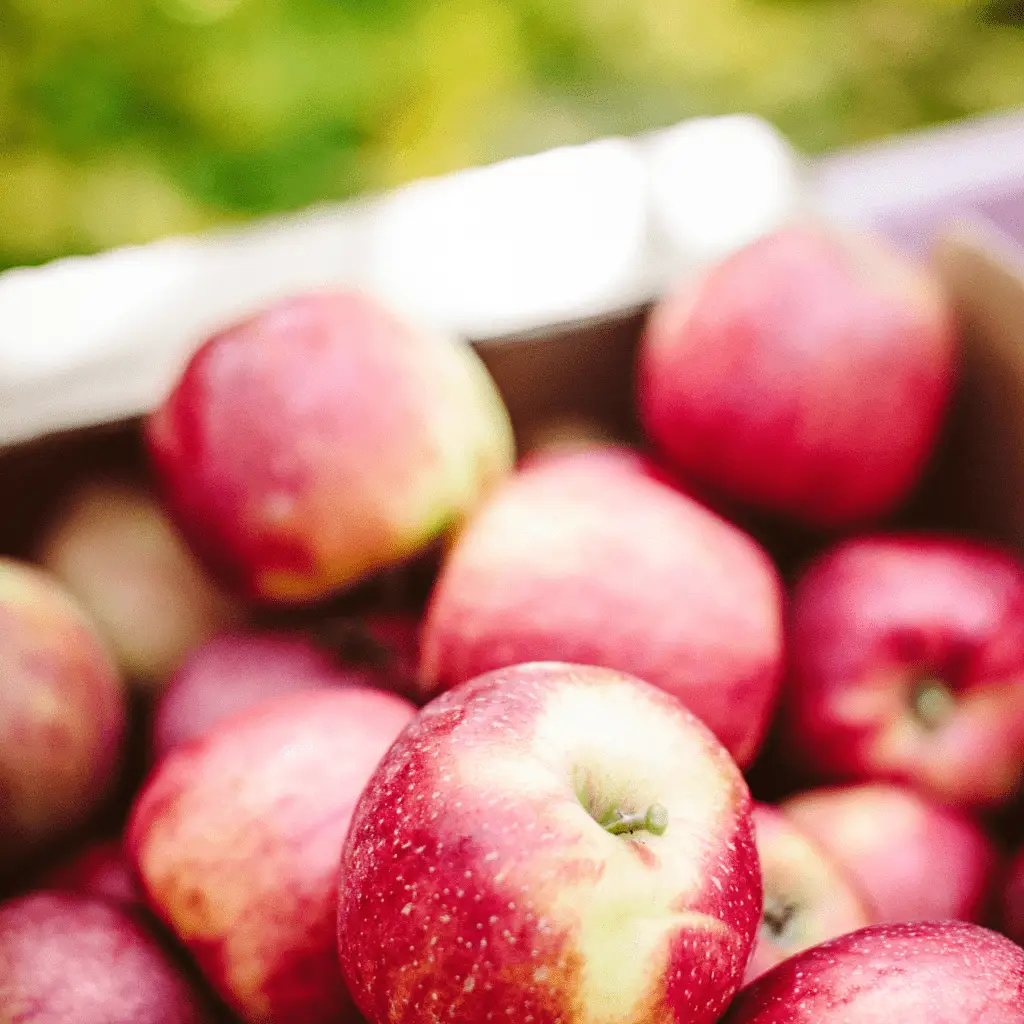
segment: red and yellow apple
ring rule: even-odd
[[[337,930],[341,962],[356,1005],[371,1024],[407,1024],[443,1020],[474,1024],[511,1020],[528,1024],[708,1024],[717,1020],[740,983],[761,913],[761,887],[746,784],[724,747],[676,698],[634,678],[606,669],[549,663],[510,667],[468,682],[429,703],[379,764],[358,804],[342,857]]]
[[[427,698],[487,671],[526,662],[551,660],[601,666],[632,674],[678,698],[714,732],[742,767],[754,758],[774,707],[781,675],[783,639],[781,583],[769,558],[751,538],[672,486],[641,456],[622,447],[594,447],[580,451],[541,455],[527,461],[464,530],[443,565],[424,619],[420,679]]]
[[[955,375],[956,331],[951,305],[932,272],[910,264],[878,239],[811,224],[788,225],[730,255],[696,282],[689,280],[657,305],[641,342],[637,387],[639,414],[649,436],[681,475],[727,499],[818,527],[835,528],[873,520],[893,510],[917,481],[930,454],[947,408]]]
[[[469,346],[409,324],[364,294],[340,292],[305,295],[281,302],[213,336],[193,355],[171,393],[146,422],[148,446],[161,490],[178,524],[207,564],[239,593],[261,601],[295,603],[320,598],[409,558],[459,524],[512,465],[515,450],[507,410],[482,363]]]

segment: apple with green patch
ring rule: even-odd
[[[338,934],[341,961],[352,996],[370,1024],[441,1022],[543,1024],[708,1024],[719,1019],[741,980],[760,917],[762,892],[747,788],[733,760],[708,729],[670,695],[632,677],[602,668],[545,663],[511,667],[471,680],[431,702],[411,723],[377,767],[357,807],[342,857]]]

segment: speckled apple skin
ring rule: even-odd
[[[637,383],[638,408],[645,430],[680,473],[726,497],[815,526],[831,528],[863,523],[890,512],[915,484],[929,456],[949,402],[956,371],[957,333],[951,304],[930,272],[910,265],[877,240],[812,224],[789,225],[728,257],[696,284],[688,281],[659,304],[649,320],[641,342]]]
[[[276,699],[217,726],[211,732],[175,750],[162,761],[138,798],[128,827],[127,844],[151,907],[189,950],[213,987],[244,1021],[254,1024],[337,1024],[354,1018],[337,961],[335,923],[339,856],[355,803],[377,763],[415,711],[413,705],[397,696],[373,690],[350,688],[296,694]]]
[[[76,892],[130,907],[143,906],[144,898],[133,869],[119,840],[100,840],[78,850],[50,868],[38,877],[33,888]]]
[[[214,1020],[173,962],[134,914],[105,900],[70,893],[40,892],[0,905],[0,1020],[14,1024],[193,1024],[207,1024]]]
[[[421,712],[378,767],[357,807],[342,859],[338,923],[340,958],[355,1001],[370,1024],[485,1024],[510,1020],[522,1024],[705,1024],[717,1020],[741,979],[760,915],[761,889],[746,784],[724,748],[677,700],[647,684],[609,670],[548,663],[509,668],[480,677],[436,699]],[[606,801],[634,811],[660,800],[671,816],[665,835],[613,836],[592,820],[576,793],[605,806]]]
[[[781,711],[781,724],[793,757],[823,781],[889,780],[906,783],[952,805],[975,806],[1004,803],[1019,789],[1024,772],[1024,567],[1006,552],[957,538],[919,535],[857,537],[834,547],[816,559],[798,583],[789,608],[790,671]],[[911,710],[912,689],[920,678],[929,675],[942,679],[954,694],[957,707],[946,723],[931,731],[919,727]]]
[[[524,662],[550,660],[602,666],[632,674],[677,697],[711,728],[741,766],[749,765],[760,746],[778,694],[783,658],[782,588],[773,565],[754,540],[669,484],[647,460],[625,448],[601,446],[582,451],[537,456],[503,487],[468,526],[446,560],[430,600],[423,627],[420,678],[424,694],[433,695],[484,672]]]
[[[52,578],[27,564],[0,558],[0,873],[85,819],[106,794],[119,766],[126,722],[126,693],[109,654],[81,608]]]
[[[1002,895],[1002,925],[1007,935],[1020,945],[1024,947],[1024,849],[1021,849],[1012,860],[1006,874],[1006,880]]]
[[[791,906],[795,908],[793,921],[783,936],[774,935],[762,924],[744,978],[745,985],[788,957],[833,938],[877,923],[875,914],[846,870],[822,847],[799,829],[774,806],[755,803],[753,814],[756,842],[762,873],[765,906]]]
[[[510,422],[495,385],[470,346],[414,328],[363,294],[343,292],[306,295],[282,302],[211,338],[194,354],[170,395],[146,422],[148,446],[163,495],[182,530],[207,563],[236,590],[251,598],[288,602],[316,599],[410,556],[467,516],[493,484],[510,469],[515,455]]]
[[[988,910],[999,861],[993,842],[975,819],[962,812],[939,805],[906,788],[885,784],[811,790],[782,802],[782,812],[845,867],[873,907],[879,923],[952,919],[982,922]]]
[[[877,925],[830,941],[787,960],[741,991],[721,1024],[1024,1024],[1024,951],[1003,937],[972,924],[961,922],[927,923]]]

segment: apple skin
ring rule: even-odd
[[[524,462],[519,473],[505,484],[465,530],[446,559],[428,604],[422,635],[420,678],[423,696],[430,697],[485,672],[530,661],[556,661],[602,666],[634,675],[676,696],[712,729],[742,768],[753,761],[775,707],[781,677],[783,652],[782,587],[771,561],[752,538],[667,483],[664,473],[627,448],[598,446],[568,453],[538,455]]]
[[[434,336],[401,320],[369,297],[352,291],[306,295],[283,301],[213,336],[192,356],[168,399],[147,419],[146,437],[156,476],[173,516],[196,550],[220,578],[245,597],[270,602],[298,603],[324,597],[384,568],[403,562],[457,526],[513,464],[515,450],[508,413],[489,374],[470,346]]]
[[[215,1019],[174,962],[134,914],[107,901],[72,893],[38,892],[0,905],[0,1020],[46,1024],[208,1024]]]
[[[993,843],[976,821],[960,811],[937,804],[905,788],[887,784],[868,784],[860,786],[821,789],[802,793],[781,803],[782,812],[799,828],[826,850],[849,873],[874,909],[878,923],[954,919],[983,922],[991,905],[992,891],[1000,863]]]
[[[1002,926],[1007,935],[1024,948],[1024,848],[1022,848],[1013,859],[1008,869],[1002,896]]]
[[[632,1024],[708,1024],[718,1019],[741,980],[761,912],[761,887],[746,784],[724,747],[675,698],[639,680],[607,669],[548,663],[510,667],[468,682],[431,702],[404,732],[375,771],[357,807],[343,852],[338,920],[339,953],[349,988],[369,1024],[415,1024],[438,1019],[441,1013],[464,1024],[508,1019],[536,1024]],[[665,834],[612,835],[591,817],[616,808],[641,814],[657,801],[669,812]]]
[[[131,865],[119,840],[105,839],[95,841],[77,850],[49,868],[38,877],[33,888],[80,893],[130,907],[143,907],[144,898]]]
[[[1024,770],[1024,567],[1006,552],[969,541],[940,536],[901,534],[850,539],[821,554],[798,582],[791,602],[789,637],[790,672],[780,717],[787,745],[806,772],[822,781],[890,780],[907,783],[955,806],[995,806],[1009,801],[1019,789]]]
[[[697,282],[687,281],[656,307],[643,334],[638,362],[637,401],[643,427],[662,453],[684,477],[730,500],[814,527],[831,529],[866,523],[892,511],[916,484],[931,452],[949,402],[956,373],[957,331],[951,305],[932,273],[910,264],[877,239],[811,224],[785,226],[729,256]]]
[[[785,961],[740,992],[721,1024],[968,1024],[1022,1024],[1024,1020],[1024,951],[996,933],[966,922],[921,922],[875,926],[836,938]]]
[[[0,558],[0,875],[85,820],[109,792],[121,760],[126,722],[127,692],[101,639],[78,604],[49,575],[25,563]]]
[[[848,873],[818,844],[794,825],[776,808],[763,804],[754,804],[753,816],[764,894],[764,910],[760,929],[744,979],[747,984],[786,958],[822,942],[876,923],[874,913]]]
[[[394,694],[355,687],[304,692],[276,698],[218,725],[207,734],[171,752],[156,768],[138,797],[129,822],[126,845],[151,907],[191,954],[215,991],[244,1021],[298,1024],[336,1024],[353,1018],[337,960],[335,930],[338,862],[353,808],[374,768],[416,709]]]
[[[241,609],[215,585],[193,555],[155,497],[141,487],[114,478],[89,481],[68,495],[46,532],[36,554],[37,561],[56,576],[83,605],[107,641],[118,664],[133,683],[149,691],[159,690],[189,652],[240,619]]]

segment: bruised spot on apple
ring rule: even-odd
[[[875,923],[876,918],[851,876],[827,851],[795,826],[777,808],[757,803],[753,812],[756,840],[763,881],[764,905],[761,926],[744,980],[745,985],[786,958],[822,942]]]
[[[507,411],[483,364],[467,344],[433,336],[405,322],[364,294],[340,292],[307,295],[281,302],[209,339],[192,357],[169,397],[147,420],[146,438],[161,490],[174,517],[198,553],[230,585],[247,597],[270,602],[303,602],[322,597],[409,558],[462,521],[514,463],[514,443]]]
[[[469,681],[431,702],[411,723],[375,771],[357,807],[343,853],[338,920],[339,951],[346,978],[359,1008],[372,1024],[461,1021],[533,1024],[703,1024],[717,1020],[742,977],[761,911],[761,888],[746,785],[724,747],[676,699],[637,679],[602,668],[545,663],[509,667]]]
[[[163,759],[140,793],[130,818],[126,844],[151,907],[187,948],[215,990],[246,1023],[286,1021],[290,1024],[339,1024],[354,1014],[338,965],[335,928],[339,857],[356,800],[381,757],[414,713],[412,704],[388,692],[351,687],[309,691],[278,697],[222,723]]]
[[[921,922],[874,926],[830,940],[781,963],[739,993],[721,1024],[1022,1024],[1024,1020],[1024,951],[1002,936],[966,922]]]
[[[714,732],[741,766],[749,765],[761,743],[776,702],[783,658],[782,587],[770,559],[752,538],[667,483],[662,473],[637,453],[621,447],[597,446],[567,453],[546,453],[526,461],[466,527],[447,556],[429,602],[423,628],[420,673],[423,696],[429,697],[487,671],[522,663],[550,660],[607,667],[639,677],[677,697]]]
[[[1024,777],[1024,567],[1008,552],[962,539],[930,535],[863,536],[841,543],[817,558],[798,583],[791,603],[789,635],[790,673],[781,708],[781,722],[792,755],[800,766],[826,781],[890,780],[909,784],[946,803],[968,807],[998,805],[1014,797]]]

